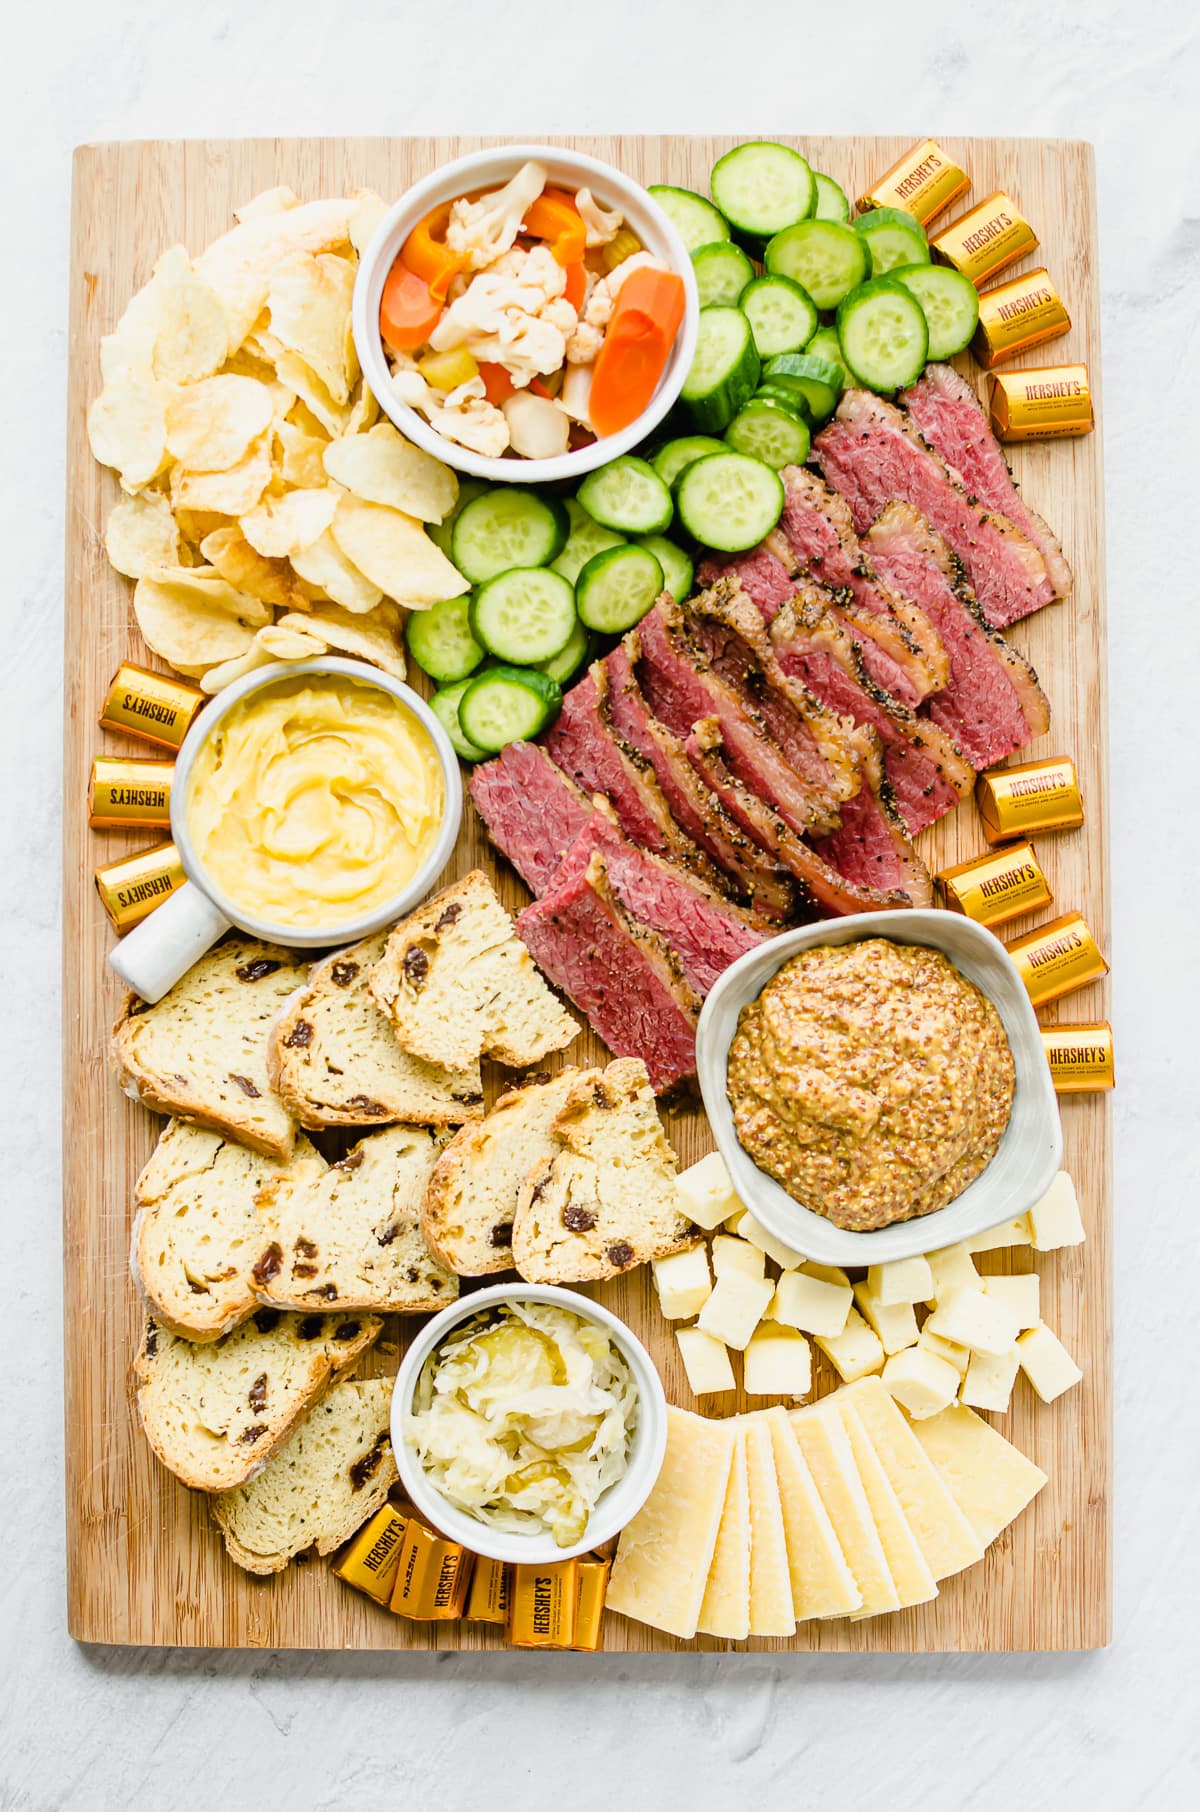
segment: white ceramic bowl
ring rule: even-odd
[[[501,146],[446,163],[411,188],[385,216],[361,258],[352,304],[353,336],[365,381],[394,425],[409,439],[456,470],[495,482],[547,483],[575,479],[633,449],[662,420],[678,396],[694,355],[699,322],[699,301],[691,259],[671,222],[640,184],[599,160],[559,147],[531,145]],[[684,317],[662,379],[648,408],[625,430],[558,457],[539,460],[488,457],[459,446],[437,433],[420,413],[395,398],[378,324],[382,291],[395,258],[417,222],[439,204],[473,192],[501,187],[530,159],[546,165],[552,184],[574,190],[586,185],[604,207],[617,206],[649,252],[683,277],[686,294]]]
[[[568,1289],[527,1284],[503,1284],[476,1291],[447,1306],[421,1329],[405,1354],[395,1384],[391,1416],[392,1443],[402,1485],[415,1508],[446,1536],[477,1554],[500,1562],[542,1565],[583,1554],[616,1536],[643,1505],[656,1481],[664,1459],[667,1435],[666,1399],[658,1373],[644,1347],[616,1316],[590,1299]],[[404,1426],[422,1369],[428,1358],[456,1326],[488,1308],[522,1301],[554,1305],[595,1323],[622,1353],[639,1392],[637,1421],[625,1474],[598,1499],[582,1539],[572,1547],[559,1548],[549,1534],[515,1535],[499,1531],[451,1505],[431,1483],[405,1437]]]
[[[738,1196],[775,1237],[817,1263],[863,1266],[920,1254],[972,1237],[1027,1211],[1046,1191],[1061,1163],[1062,1139],[1057,1103],[1036,1017],[1015,965],[995,935],[965,917],[938,910],[900,910],[827,921],[779,936],[743,956],[721,975],[703,1006],[697,1037],[698,1073],[706,1111]],[[950,1204],[934,1213],[869,1232],[846,1231],[801,1204],[755,1165],[737,1138],[726,1088],[728,1054],[740,1013],[793,955],[816,946],[838,946],[872,936],[939,949],[991,1000],[999,1014],[1014,1058],[1016,1084],[1012,1115],[992,1163]]]

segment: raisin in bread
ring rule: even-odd
[[[483,1096],[478,1060],[452,1071],[410,1055],[399,1043],[389,1021],[370,994],[367,972],[382,956],[386,939],[382,934],[329,956],[311,969],[306,986],[293,995],[272,1029],[268,1055],[272,1082],[285,1105],[305,1127],[351,1126],[368,1127],[397,1122],[458,1125],[483,1116]]]
[[[388,1378],[334,1383],[255,1479],[212,1498],[209,1508],[233,1562],[250,1573],[264,1575],[281,1572],[298,1553],[313,1547],[323,1556],[342,1544],[383,1505],[397,1474],[390,1441],[390,1411],[394,1380]]]
[[[403,1047],[426,1061],[461,1069],[486,1054],[511,1067],[524,1067],[571,1043],[579,1029],[545,983],[484,873],[475,870],[431,900],[393,930],[380,960],[371,971],[370,986],[376,1002],[388,1016]]]
[[[260,1252],[252,1274],[259,1300],[296,1308],[374,1309],[383,1312],[423,1313],[438,1309],[458,1295],[458,1279],[434,1259],[420,1231],[420,1208],[440,1148],[427,1129],[397,1126],[366,1136],[307,1191],[296,1193],[277,1218],[273,1237]]]
[[[580,1072],[552,1126],[558,1150],[532,1167],[520,1191],[513,1233],[515,1267],[527,1281],[542,1283],[598,1281],[696,1244],[697,1231],[678,1205],[675,1156],[663,1132],[645,1065],[638,1059],[622,1058],[603,1071]]]
[[[256,1305],[250,1274],[285,1204],[319,1178],[328,1169],[323,1158],[301,1134],[288,1160],[269,1158],[186,1122],[171,1120],[135,1186],[137,1211],[131,1245],[131,1266],[157,1322],[193,1341],[214,1340],[246,1318]]]
[[[225,1491],[248,1481],[283,1444],[295,1426],[334,1375],[351,1367],[374,1342],[384,1324],[378,1317],[288,1313],[262,1306],[245,1323],[213,1343],[197,1344],[178,1337],[149,1317],[135,1366],[137,1401],[143,1432],[161,1463],[190,1487],[209,1492]]]
[[[462,1128],[439,1155],[421,1208],[421,1227],[427,1246],[451,1270],[465,1276],[481,1276],[513,1267],[512,1234],[519,1190],[531,1168],[547,1159],[558,1146],[550,1129],[580,1071],[567,1068],[552,1078],[537,1078],[501,1097],[483,1123]]]
[[[125,1090],[149,1107],[211,1129],[269,1156],[286,1158],[291,1152],[296,1130],[293,1117],[271,1087],[266,1059],[270,1029],[285,1001],[306,978],[295,951],[233,936],[202,957],[159,1002],[150,1006],[131,993],[127,998],[113,1034],[113,1055]]]

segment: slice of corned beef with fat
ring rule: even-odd
[[[696,585],[706,589],[726,574],[735,578],[768,623],[791,596],[795,588],[789,567],[778,553],[764,543],[744,554],[723,559],[708,558],[696,570]]]
[[[1070,594],[1073,578],[1059,542],[1044,520],[1025,503],[1018,492],[1001,446],[993,434],[973,387],[949,364],[928,365],[921,379],[899,398],[924,439],[959,476],[967,492],[986,507],[1003,515],[1034,543],[1042,553],[1055,594],[1061,598]]]
[[[897,502],[884,510],[865,538],[873,558],[891,583],[919,601],[938,626],[952,659],[949,685],[921,708],[955,740],[977,769],[989,766],[1047,731],[1050,719],[1049,705],[1032,667],[984,622],[958,563],[943,538],[935,533],[914,506]]]
[[[532,892],[539,893],[555,873],[564,854],[586,824],[591,812],[590,802],[536,743],[512,742],[494,759],[476,766],[468,783],[469,791],[492,842],[513,865]]]
[[[519,914],[516,929],[545,975],[574,1001],[603,1042],[617,1055],[642,1058],[657,1094],[695,1070],[695,1034],[701,1001],[683,974],[679,960],[662,934],[632,919],[616,898],[602,854],[593,851],[584,870],[571,875]]]
[[[928,869],[914,850],[903,821],[894,804],[889,786],[877,761],[868,765],[860,794],[843,805],[841,826],[829,836],[814,840],[815,851],[844,878],[863,888],[900,889],[914,908],[932,904],[932,884]]]
[[[1002,514],[993,514],[971,500],[940,457],[929,448],[905,413],[878,396],[854,388],[844,393],[836,415],[815,440],[812,451],[825,476],[847,499],[856,529],[863,535],[887,504],[897,499],[913,504],[960,557],[987,623],[1000,629],[1052,601],[1054,590],[1041,551]]]

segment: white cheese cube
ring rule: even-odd
[[[946,1361],[954,1366],[960,1378],[965,1375],[971,1355],[969,1348],[929,1332],[928,1323],[922,1329],[917,1343],[919,1347]]]
[[[712,1286],[707,1253],[703,1243],[692,1248],[653,1261],[652,1268],[661,1311],[666,1319],[689,1319],[698,1313],[711,1294]]]
[[[1016,1344],[1020,1367],[1041,1399],[1048,1404],[1080,1381],[1083,1374],[1054,1333],[1044,1323],[1021,1334]]]
[[[849,1284],[838,1284],[816,1277],[807,1269],[784,1270],[777,1283],[772,1304],[772,1320],[814,1335],[836,1337],[844,1331],[853,1301],[853,1293]]]
[[[801,1268],[805,1274],[825,1282],[845,1287],[849,1286],[849,1279],[846,1270],[840,1267],[820,1264],[814,1261],[807,1261]]]
[[[698,1319],[698,1327],[736,1350],[743,1350],[760,1321],[773,1293],[773,1284],[768,1280],[751,1277],[741,1270],[729,1270],[717,1278],[712,1293],[701,1310]]]
[[[749,1211],[740,1205],[736,1211],[727,1217],[722,1224],[726,1232],[734,1236],[738,1236],[743,1222],[749,1217]]]
[[[762,1278],[765,1274],[765,1258],[763,1252],[745,1239],[718,1234],[712,1242],[712,1260],[714,1272],[719,1277],[729,1270],[740,1270],[753,1277]]]
[[[764,1324],[756,1330],[745,1349],[743,1365],[744,1390],[751,1395],[805,1397],[811,1389],[812,1350],[803,1334],[785,1326]]]
[[[1073,1180],[1067,1172],[1059,1172],[1046,1193],[1025,1216],[1032,1245],[1036,1251],[1046,1251],[1083,1243],[1085,1234]]]
[[[875,1299],[884,1306],[899,1304],[913,1304],[931,1300],[933,1293],[933,1276],[927,1258],[918,1256],[868,1267],[867,1287]]]
[[[907,1302],[884,1305],[873,1293],[867,1284],[859,1283],[854,1286],[854,1298],[860,1312],[879,1338],[887,1354],[893,1354],[916,1344],[919,1332],[912,1303]]]
[[[1006,1353],[1014,1345],[1019,1330],[1015,1314],[1003,1304],[987,1296],[981,1287],[951,1291],[943,1298],[925,1324],[927,1331],[975,1350],[996,1355]]]
[[[1026,1217],[1022,1216],[1005,1222],[963,1242],[971,1253],[979,1253],[1030,1244],[1030,1235]]]
[[[986,1296],[1007,1306],[1017,1317],[1020,1330],[1036,1327],[1040,1320],[1040,1278],[1036,1272],[990,1276],[981,1279]]]
[[[677,1176],[676,1185],[684,1210],[696,1224],[710,1231],[722,1223],[730,1214],[740,1211],[741,1205],[735,1193],[725,1164],[719,1153],[712,1152]]]
[[[880,1339],[851,1305],[842,1333],[834,1336],[815,1334],[813,1339],[831,1363],[844,1383],[852,1383],[863,1377],[881,1371],[885,1357]]]
[[[747,1213],[738,1225],[737,1232],[740,1237],[749,1241],[785,1270],[797,1267],[805,1262],[804,1255],[775,1238],[757,1219],[752,1213]]]
[[[1018,1349],[1015,1345],[1008,1353],[996,1355],[973,1351],[961,1388],[960,1399],[962,1403],[973,1408],[1002,1413],[1008,1410],[1019,1363]]]
[[[918,1344],[889,1357],[882,1371],[882,1382],[892,1396],[914,1420],[927,1418],[947,1408],[957,1397],[960,1381],[959,1373],[954,1366]]]
[[[681,1328],[676,1330],[676,1337],[690,1388],[698,1396],[730,1391],[736,1388],[734,1374],[727,1350],[720,1340],[697,1328]]]
[[[952,1289],[978,1287],[978,1274],[967,1245],[961,1242],[927,1255],[933,1282],[933,1291],[928,1301],[935,1302]]]

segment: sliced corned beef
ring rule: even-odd
[[[990,509],[1004,515],[1041,550],[1055,595],[1065,598],[1072,588],[1072,573],[1057,539],[1042,518],[1029,508],[1020,496],[1001,447],[992,432],[973,387],[952,367],[945,364],[929,365],[921,379],[899,398],[923,438],[960,478],[968,494]]]
[[[1002,628],[1051,601],[1055,592],[1040,550],[1003,515],[991,513],[971,500],[941,458],[927,446],[908,417],[892,404],[863,390],[846,390],[834,418],[814,441],[813,453],[824,474],[848,501],[856,529],[863,535],[891,500],[912,502],[961,559],[986,620],[992,627]]]
[[[519,914],[516,929],[545,975],[574,1001],[612,1052],[643,1059],[655,1091],[660,1093],[695,1070],[695,1032],[701,1001],[683,974],[678,958],[660,933],[632,919],[615,896],[602,855],[593,852],[585,869],[570,876]]]
[[[779,612],[771,626],[771,640],[783,671],[800,679],[829,708],[876,732],[882,744],[884,771],[909,834],[914,835],[953,809],[974,783],[975,772],[947,732],[887,695],[866,673],[860,648],[836,614],[827,608],[820,588],[803,582],[792,601]]]
[[[517,742],[509,744],[497,757],[476,767],[468,784],[471,796],[493,844],[508,858],[532,892],[539,893],[555,873],[564,854],[588,821],[591,803],[537,744]]]
[[[921,708],[955,740],[977,769],[989,766],[1046,731],[1049,725],[1049,705],[1031,666],[984,622],[960,566],[947,545],[911,504],[895,503],[885,509],[866,537],[872,557],[891,583],[915,599],[937,624],[952,659],[950,684]]]
[[[828,836],[814,841],[815,850],[839,875],[861,887],[900,890],[914,907],[926,907],[932,902],[932,885],[928,869],[916,854],[877,757],[864,765],[864,782],[859,795],[843,804],[840,827]]]
[[[727,574],[735,578],[768,623],[791,596],[795,588],[788,564],[764,542],[748,553],[722,560],[711,557],[700,564],[696,572],[696,584],[702,588],[713,585],[720,577]]]

